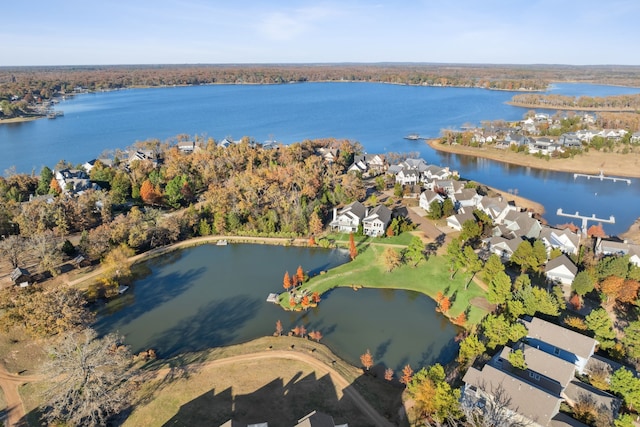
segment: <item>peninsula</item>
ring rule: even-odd
[[[640,178],[640,155],[636,153],[626,153],[628,154],[594,151],[584,152],[571,158],[554,158],[540,157],[498,148],[494,146],[487,146],[477,147],[443,143],[442,139],[431,139],[426,142],[430,147],[436,150],[451,153],[484,158],[510,164],[539,169],[572,173],[599,174],[602,170],[606,175],[611,175],[635,178]]]

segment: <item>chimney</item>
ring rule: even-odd
[[[337,217],[337,208],[334,207],[333,210],[333,220],[335,221]]]

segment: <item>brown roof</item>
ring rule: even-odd
[[[570,352],[587,360],[595,349],[596,340],[565,328],[543,320],[534,316],[530,321],[523,319],[523,323],[528,330],[528,337],[532,337],[556,347]]]
[[[463,379],[466,384],[475,386],[487,393],[492,395],[501,388],[509,400],[507,404],[508,408],[529,419],[543,426],[549,425],[550,421],[559,411],[560,403],[562,399],[551,394],[520,379],[505,372],[499,370],[488,364],[482,368],[482,371],[472,367],[468,370]]]

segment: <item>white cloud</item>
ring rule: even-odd
[[[277,11],[266,14],[260,23],[259,31],[264,36],[271,40],[278,41],[284,41],[293,40],[314,30],[318,24],[328,19],[338,16],[340,12],[334,9],[319,7],[311,7],[286,11]]]

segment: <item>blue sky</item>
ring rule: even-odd
[[[5,1],[0,10],[0,65],[171,64],[198,63],[322,63],[345,62],[434,62],[520,64],[619,64],[640,65],[640,26],[637,22],[640,12],[640,0],[393,0],[367,1],[355,0],[311,1],[230,0],[222,1],[188,0],[99,0],[30,1]]]

